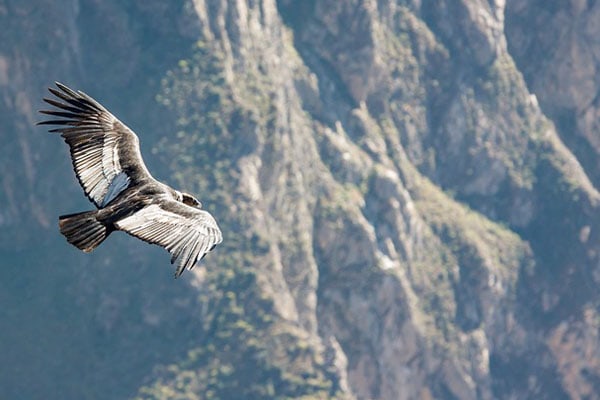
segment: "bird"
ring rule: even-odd
[[[48,87],[49,92],[55,97],[42,99],[53,109],[40,111],[48,119],[38,122],[38,125],[56,125],[48,132],[60,134],[69,147],[74,172],[86,196],[96,206],[94,210],[59,216],[59,229],[68,242],[87,253],[95,249],[114,231],[123,231],[146,242],[164,247],[171,254],[171,263],[176,265],[175,278],[179,277],[186,269],[190,269],[218,244],[222,242],[222,233],[213,216],[202,208],[202,203],[190,194],[176,190],[154,178],[147,169],[141,154],[138,136],[96,100],[81,91],[76,91],[59,82],[55,82],[56,88]]]

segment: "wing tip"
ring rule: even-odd
[[[70,94],[74,93],[75,92],[66,85],[60,82],[56,81],[55,82],[55,86],[64,92]]]
[[[175,279],[179,278],[183,273],[185,270],[186,269],[184,265],[182,265],[178,267],[174,274]]]

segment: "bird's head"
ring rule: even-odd
[[[184,204],[200,209],[202,208],[202,203],[196,199],[196,198],[191,195],[187,193],[182,192],[181,195],[182,195],[182,199],[181,200]]]

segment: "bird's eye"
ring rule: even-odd
[[[193,207],[200,208],[202,207],[202,204],[196,198],[192,196],[184,193],[181,201],[185,204]]]

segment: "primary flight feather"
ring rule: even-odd
[[[113,230],[121,230],[147,242],[164,247],[171,253],[171,263],[177,266],[175,275],[179,276],[186,268],[190,269],[222,240],[222,234],[212,215],[201,208],[201,203],[191,195],[175,190],[153,178],[144,164],[141,154],[137,135],[99,103],[81,91],[75,91],[57,82],[57,89],[49,88],[55,99],[43,99],[55,109],[39,111],[54,118],[38,123],[61,126],[49,131],[60,133],[69,146],[72,163],[77,178],[89,200],[96,206],[97,210],[59,216],[59,229],[69,242],[85,252],[93,251]]]

